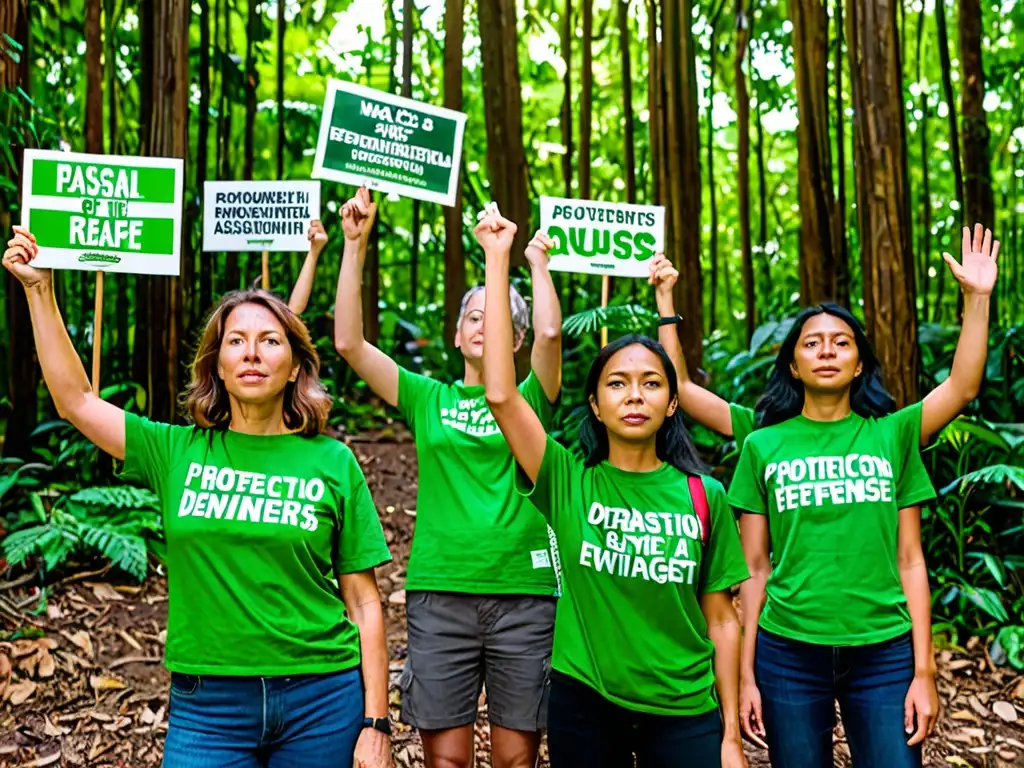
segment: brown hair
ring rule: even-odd
[[[263,290],[238,290],[226,293],[211,313],[201,337],[191,368],[191,380],[183,396],[183,405],[194,423],[202,428],[227,429],[231,419],[230,401],[226,387],[216,372],[226,319],[234,309],[243,304],[256,304],[269,310],[283,326],[295,361],[299,366],[297,381],[286,384],[283,413],[284,423],[291,430],[306,436],[315,436],[325,431],[332,401],[319,377],[320,360],[306,325],[280,298]]]

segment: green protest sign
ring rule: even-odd
[[[545,197],[540,198],[541,227],[554,241],[549,264],[551,270],[582,273],[647,278],[648,265],[654,254],[664,250],[665,207]]]
[[[350,83],[331,80],[328,86],[315,156],[312,176],[382,191],[450,206],[454,205],[459,174],[466,115]]]
[[[179,159],[96,155],[39,150],[25,150],[22,225],[34,232],[40,252],[35,262],[39,267],[148,274],[179,275],[180,265],[183,161]]]

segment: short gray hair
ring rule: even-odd
[[[525,300],[511,284],[509,291],[514,335],[517,337],[524,336],[529,328],[529,310]],[[484,290],[484,286],[475,286],[465,293],[461,303],[457,324],[461,326],[469,302],[475,294]]]

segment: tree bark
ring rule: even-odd
[[[983,105],[985,94],[985,77],[982,58],[982,11],[979,0],[960,0],[960,56],[962,71],[961,85],[963,132],[963,171],[965,214],[964,221],[970,225],[976,222],[994,228],[994,200],[992,187],[991,166],[990,133]]]
[[[563,81],[564,92],[561,113],[561,129],[562,143],[565,149],[562,159],[562,172],[564,191],[564,197],[569,198],[573,197],[572,181],[573,155],[574,151],[573,138],[573,119],[571,78],[572,64],[573,12],[572,0],[565,0],[561,29],[561,53],[565,66]]]
[[[750,217],[750,169],[749,165],[750,143],[750,121],[749,114],[750,102],[744,65],[749,49],[750,30],[749,5],[742,0],[735,0],[734,10],[736,29],[734,72],[737,106],[738,202],[741,239],[741,264],[745,311],[745,339],[748,346],[757,324],[757,313],[752,252]]]
[[[487,160],[491,194],[506,218],[516,222],[518,229],[512,248],[512,265],[516,267],[525,264],[525,248],[530,236],[530,215],[527,167],[523,140],[521,86],[517,50],[516,7],[515,0],[480,0],[479,7],[485,120],[487,137]]]
[[[413,0],[403,0],[403,68],[402,95],[407,98],[412,98],[412,71],[414,28],[414,5]],[[420,201],[413,199],[412,204],[412,214],[409,272],[410,296],[410,306],[416,307],[418,299],[418,268],[420,244]]]
[[[709,22],[710,30],[709,75],[708,97],[711,104],[708,110],[707,121],[708,131],[706,152],[707,158],[710,212],[710,232],[709,253],[711,270],[710,281],[710,301],[706,335],[710,336],[716,327],[719,279],[718,228],[718,216],[714,162],[714,137],[713,102],[715,91],[715,73],[717,62],[717,20],[725,2],[721,2]]]
[[[838,299],[837,277],[840,271],[836,262],[837,246],[843,235],[834,230],[836,223],[829,125],[827,54],[828,40],[828,20],[822,0],[790,0],[789,6],[793,29],[794,64],[798,106],[799,192],[801,225],[800,242],[801,295],[803,303],[811,305]]]
[[[918,273],[922,281],[921,319],[927,323],[929,316],[929,305],[928,301],[930,285],[929,261],[931,246],[932,207],[930,189],[928,129],[929,107],[927,90],[922,89],[920,100],[921,119],[918,123],[922,169],[921,204],[921,220],[919,236],[919,260]],[[916,54],[917,73],[916,78],[918,83],[922,83],[922,45],[926,21],[925,7],[923,3],[919,17]]]
[[[201,200],[208,171],[211,85],[210,74],[210,51],[211,47],[210,32],[210,0],[199,0],[200,27],[199,76],[200,96],[197,135],[196,166],[196,187]],[[202,314],[208,311],[212,302],[212,277],[213,259],[203,257],[200,266],[198,301],[192,301],[193,312],[189,324],[194,325]],[[198,221],[199,212],[197,205],[193,214]]]
[[[850,307],[850,283],[849,244],[846,226],[847,196],[846,185],[846,151],[844,103],[842,85],[843,53],[843,0],[835,0],[835,93],[837,181],[838,190],[837,203],[833,211],[833,231],[839,239],[836,245],[836,267],[838,271],[836,282],[836,290],[837,302],[844,307]]]
[[[453,344],[462,297],[466,290],[466,278],[465,259],[462,232],[463,208],[461,171],[456,191],[455,206],[444,208],[445,238],[444,261],[445,265],[444,280],[445,313],[444,342],[447,346]],[[461,112],[463,104],[463,65],[462,48],[464,36],[464,9],[463,0],[447,0],[445,12],[444,83],[444,107]]]
[[[906,132],[903,102],[902,73],[895,5],[889,0],[854,0],[847,17],[847,37],[855,115],[854,130],[856,181],[865,315],[868,332],[886,377],[887,387],[901,407],[916,401],[920,355],[917,339],[914,270],[911,240],[906,157]]]
[[[945,4],[945,0],[938,0],[935,5],[935,13],[943,90],[948,110],[949,141],[952,167],[954,177],[956,198],[959,208],[960,222],[964,222],[964,185],[959,133],[957,122],[957,111],[952,82],[952,67],[950,57]],[[942,315],[942,302],[945,291],[946,268],[938,268],[937,272],[936,293],[933,315],[933,320],[940,323]]]
[[[257,0],[247,0],[246,68],[245,87],[245,115],[244,138],[243,175],[244,180],[252,180],[254,168],[254,136],[256,112],[256,90],[258,73],[256,68],[255,53],[255,39],[257,32],[256,27],[260,22],[257,10]]]
[[[627,202],[637,203],[634,114],[633,105],[633,91],[629,23],[630,0],[617,0],[623,103],[624,153],[624,168]]]
[[[286,6],[285,0],[278,0],[277,7],[277,47],[276,66],[277,88],[277,151],[276,155],[277,165],[277,176],[279,180],[284,179],[284,172],[286,144],[284,91],[285,75],[285,42],[286,22],[285,18]]]
[[[101,18],[102,12],[101,0],[86,0],[85,31],[86,52],[85,57],[86,83],[85,145],[87,153],[103,154],[103,95],[102,36]]]
[[[219,114],[220,123],[219,128],[220,135],[219,142],[221,160],[220,173],[220,180],[234,180],[234,172],[232,167],[233,99],[227,98],[230,59],[231,31],[231,0],[223,0],[223,19],[221,55],[222,56],[220,105]],[[223,282],[221,292],[239,289],[241,280],[237,251],[226,253]]]
[[[658,0],[648,0],[647,28],[648,52],[648,104],[649,118],[648,127],[650,151],[651,186],[649,200],[656,204],[663,204],[666,198],[663,187],[664,150],[663,146],[664,126],[664,94],[662,54],[662,45],[658,40],[660,25]]]
[[[581,43],[582,57],[580,102],[579,149],[578,167],[580,198],[587,200],[592,197],[591,180],[591,153],[593,72],[593,0],[582,0],[582,39]]]

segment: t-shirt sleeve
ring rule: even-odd
[[[130,483],[146,486],[159,496],[163,494],[165,481],[175,458],[182,455],[186,444],[193,432],[193,428],[155,422],[131,413],[125,412],[125,459],[119,474],[120,478]]]
[[[582,470],[582,465],[572,454],[549,435],[547,439],[543,458],[536,482],[532,484],[521,468],[517,467],[515,475],[517,491],[530,499],[557,533],[557,523],[560,517],[571,508],[571,490],[574,482]]]
[[[920,444],[922,409],[922,403],[918,402],[886,417],[893,430],[893,436],[896,482],[896,501],[899,508],[909,507],[935,498],[935,491],[920,455]]]
[[[346,465],[347,487],[341,518],[340,540],[336,569],[339,574],[351,573],[366,570],[390,561],[391,557],[377,512],[363,473],[354,455],[347,451]]]
[[[759,514],[768,514],[766,487],[761,474],[761,463],[755,447],[750,441],[745,441],[740,456],[729,490],[728,499],[730,504],[741,511]]]
[[[705,477],[703,479],[708,500],[711,522],[711,530],[708,546],[704,555],[704,592],[710,592],[726,590],[750,577],[742,549],[736,520],[731,512],[724,488],[716,480]]]
[[[442,383],[422,375],[414,373],[399,365],[399,390],[397,406],[410,431],[415,431],[417,418],[424,413],[429,397],[435,390],[443,385]]]
[[[554,405],[549,400],[543,387],[535,373],[531,371],[527,377],[520,384],[518,388],[524,398],[535,412],[546,429],[550,427],[554,413]]]
[[[729,406],[733,433],[738,450],[742,448],[747,438],[755,428],[755,410],[735,403],[730,403]]]

